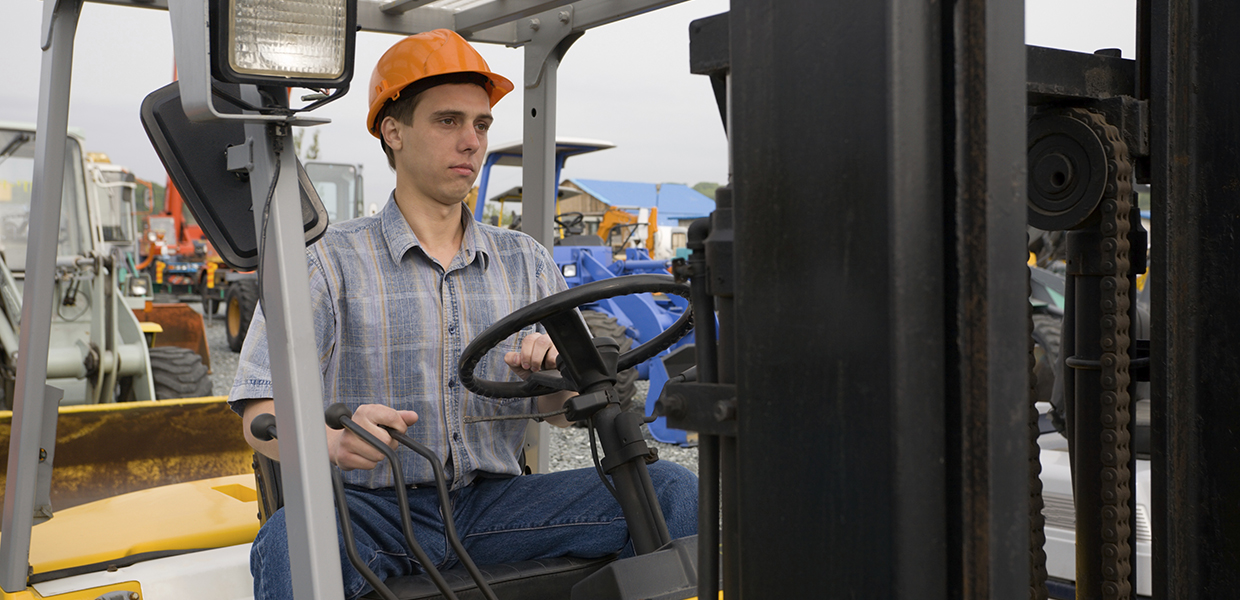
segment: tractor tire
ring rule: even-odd
[[[256,280],[241,280],[230,283],[227,292],[225,301],[226,309],[226,334],[228,345],[233,352],[240,352],[258,302],[258,284]]]
[[[189,349],[177,347],[156,347],[149,350],[150,362],[156,400],[205,397],[212,395],[212,384],[207,368],[198,354]]]
[[[1065,429],[1065,420],[1062,390],[1056,389],[1062,385],[1060,364],[1062,318],[1051,314],[1037,313],[1032,315],[1033,325],[1032,337],[1035,345],[1035,354],[1037,358],[1034,369],[1036,379],[1035,390],[1037,401],[1051,403],[1050,418],[1056,429],[1062,433]]]
[[[618,342],[622,354],[632,348],[633,339],[626,335],[626,328],[620,325],[615,318],[602,312],[582,309],[581,313],[593,337],[610,337]],[[620,399],[622,410],[634,410],[634,404],[636,392],[637,369],[632,367],[617,374],[617,382],[615,387]]]

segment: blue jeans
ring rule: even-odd
[[[615,553],[632,554],[627,528],[619,505],[602,484],[593,468],[503,479],[477,479],[472,484],[451,494],[457,531],[474,562],[481,565],[566,556],[593,558]],[[381,580],[423,572],[405,544],[394,488],[371,490],[350,487],[347,492],[353,532],[360,556]],[[286,527],[282,508],[263,525],[252,547],[251,562],[256,600],[284,600],[292,598]],[[660,461],[648,466],[672,538],[697,534],[697,477],[678,464]],[[458,559],[447,543],[435,488],[428,486],[407,490],[415,537],[430,559],[442,570],[458,565]],[[353,600],[372,589],[348,561],[341,537],[340,550],[345,598]]]

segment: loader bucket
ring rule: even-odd
[[[241,419],[227,406],[226,397],[60,407],[57,425],[51,495],[52,508],[56,510],[143,489],[222,476],[252,473],[253,452],[243,437]],[[7,464],[12,421],[12,411],[0,411],[0,465]],[[0,492],[3,492],[4,475],[0,473]]]
[[[139,322],[152,322],[160,325],[163,331],[156,334],[152,347],[169,346],[181,347],[194,351],[202,357],[203,364],[210,370],[211,366],[209,352],[202,316],[185,303],[167,303],[155,304],[148,301],[143,309],[132,309]]]

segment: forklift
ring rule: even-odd
[[[1240,378],[1232,346],[1240,334],[1237,217],[1240,115],[1229,106],[1240,85],[1240,45],[1228,29],[1240,18],[1240,4],[1191,0],[1137,0],[1136,59],[1025,47],[1023,3],[976,0],[947,3],[736,0],[726,15],[690,23],[691,71],[709,77],[729,141],[731,179],[712,216],[689,229],[691,257],[676,267],[679,280],[626,281],[689,296],[695,313],[719,316],[696,321],[696,371],[666,385],[661,404],[670,425],[700,433],[700,532],[693,545],[662,546],[655,515],[641,509],[641,486],[624,485],[642,548],[635,560],[603,564],[571,598],[796,598],[833,597],[965,599],[1062,597],[1120,599],[1143,596],[1135,555],[1133,385],[1149,378],[1150,598],[1229,598],[1240,585],[1240,453],[1231,401]],[[240,121],[253,144],[227,153],[227,167],[249,173],[252,237],[236,236],[238,256],[258,267],[266,290],[276,393],[299,401],[280,403],[268,433],[277,428],[297,599],[338,597],[340,575],[314,343],[298,325],[309,312],[301,253],[322,223],[319,201],[300,184],[295,157],[270,143],[315,120],[245,86],[226,96],[246,103],[248,114],[215,103],[209,48],[204,0],[171,3],[177,43],[204,74],[178,89],[183,117]],[[346,2],[345,44],[355,28],[406,31],[445,21],[474,41],[527,45],[525,221],[528,233],[551,246],[555,67],[574,38],[592,27],[671,3],[665,0],[481,2],[461,10],[432,2]],[[207,547],[235,563],[247,531],[182,554],[99,560],[113,579],[45,588],[51,562],[30,568],[33,501],[51,469],[44,427],[55,392],[43,387],[43,352],[21,353],[0,556],[0,585],[7,597],[157,597],[140,570],[164,564],[186,581]],[[1075,516],[1073,574],[1049,576],[1043,536],[1040,428],[1033,383],[1026,223],[1068,232],[1062,371]],[[595,402],[568,408],[613,415],[608,376],[627,361],[565,316],[586,286],[514,313],[470,345],[458,373],[472,374],[471,358],[510,329],[540,319],[565,340],[567,369]],[[44,104],[40,132],[65,133],[68,67],[53,60],[69,50],[80,0],[47,1]],[[1132,193],[1134,183],[1151,185],[1150,339],[1133,335],[1132,279],[1146,259]],[[639,447],[622,443],[625,424],[600,429],[609,465],[638,473]],[[259,498],[238,479],[211,483],[203,497],[227,496],[248,511]],[[58,150],[43,147],[36,192],[58,195]],[[495,579],[468,572],[458,589],[484,598]],[[30,228],[55,227],[56,203],[36,203]],[[320,97],[308,95],[307,107],[341,92],[349,77],[335,71]],[[427,597],[454,597],[454,583],[431,581]],[[23,347],[37,339],[37,315],[24,315]],[[28,264],[52,263],[53,251],[35,246]],[[588,289],[587,300],[618,290]],[[348,428],[348,414],[325,417]],[[250,253],[265,234],[267,251]]]

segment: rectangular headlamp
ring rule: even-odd
[[[235,83],[320,88],[333,88],[346,86],[351,78],[356,34],[356,0],[211,0],[210,25],[211,69],[215,79]]]

